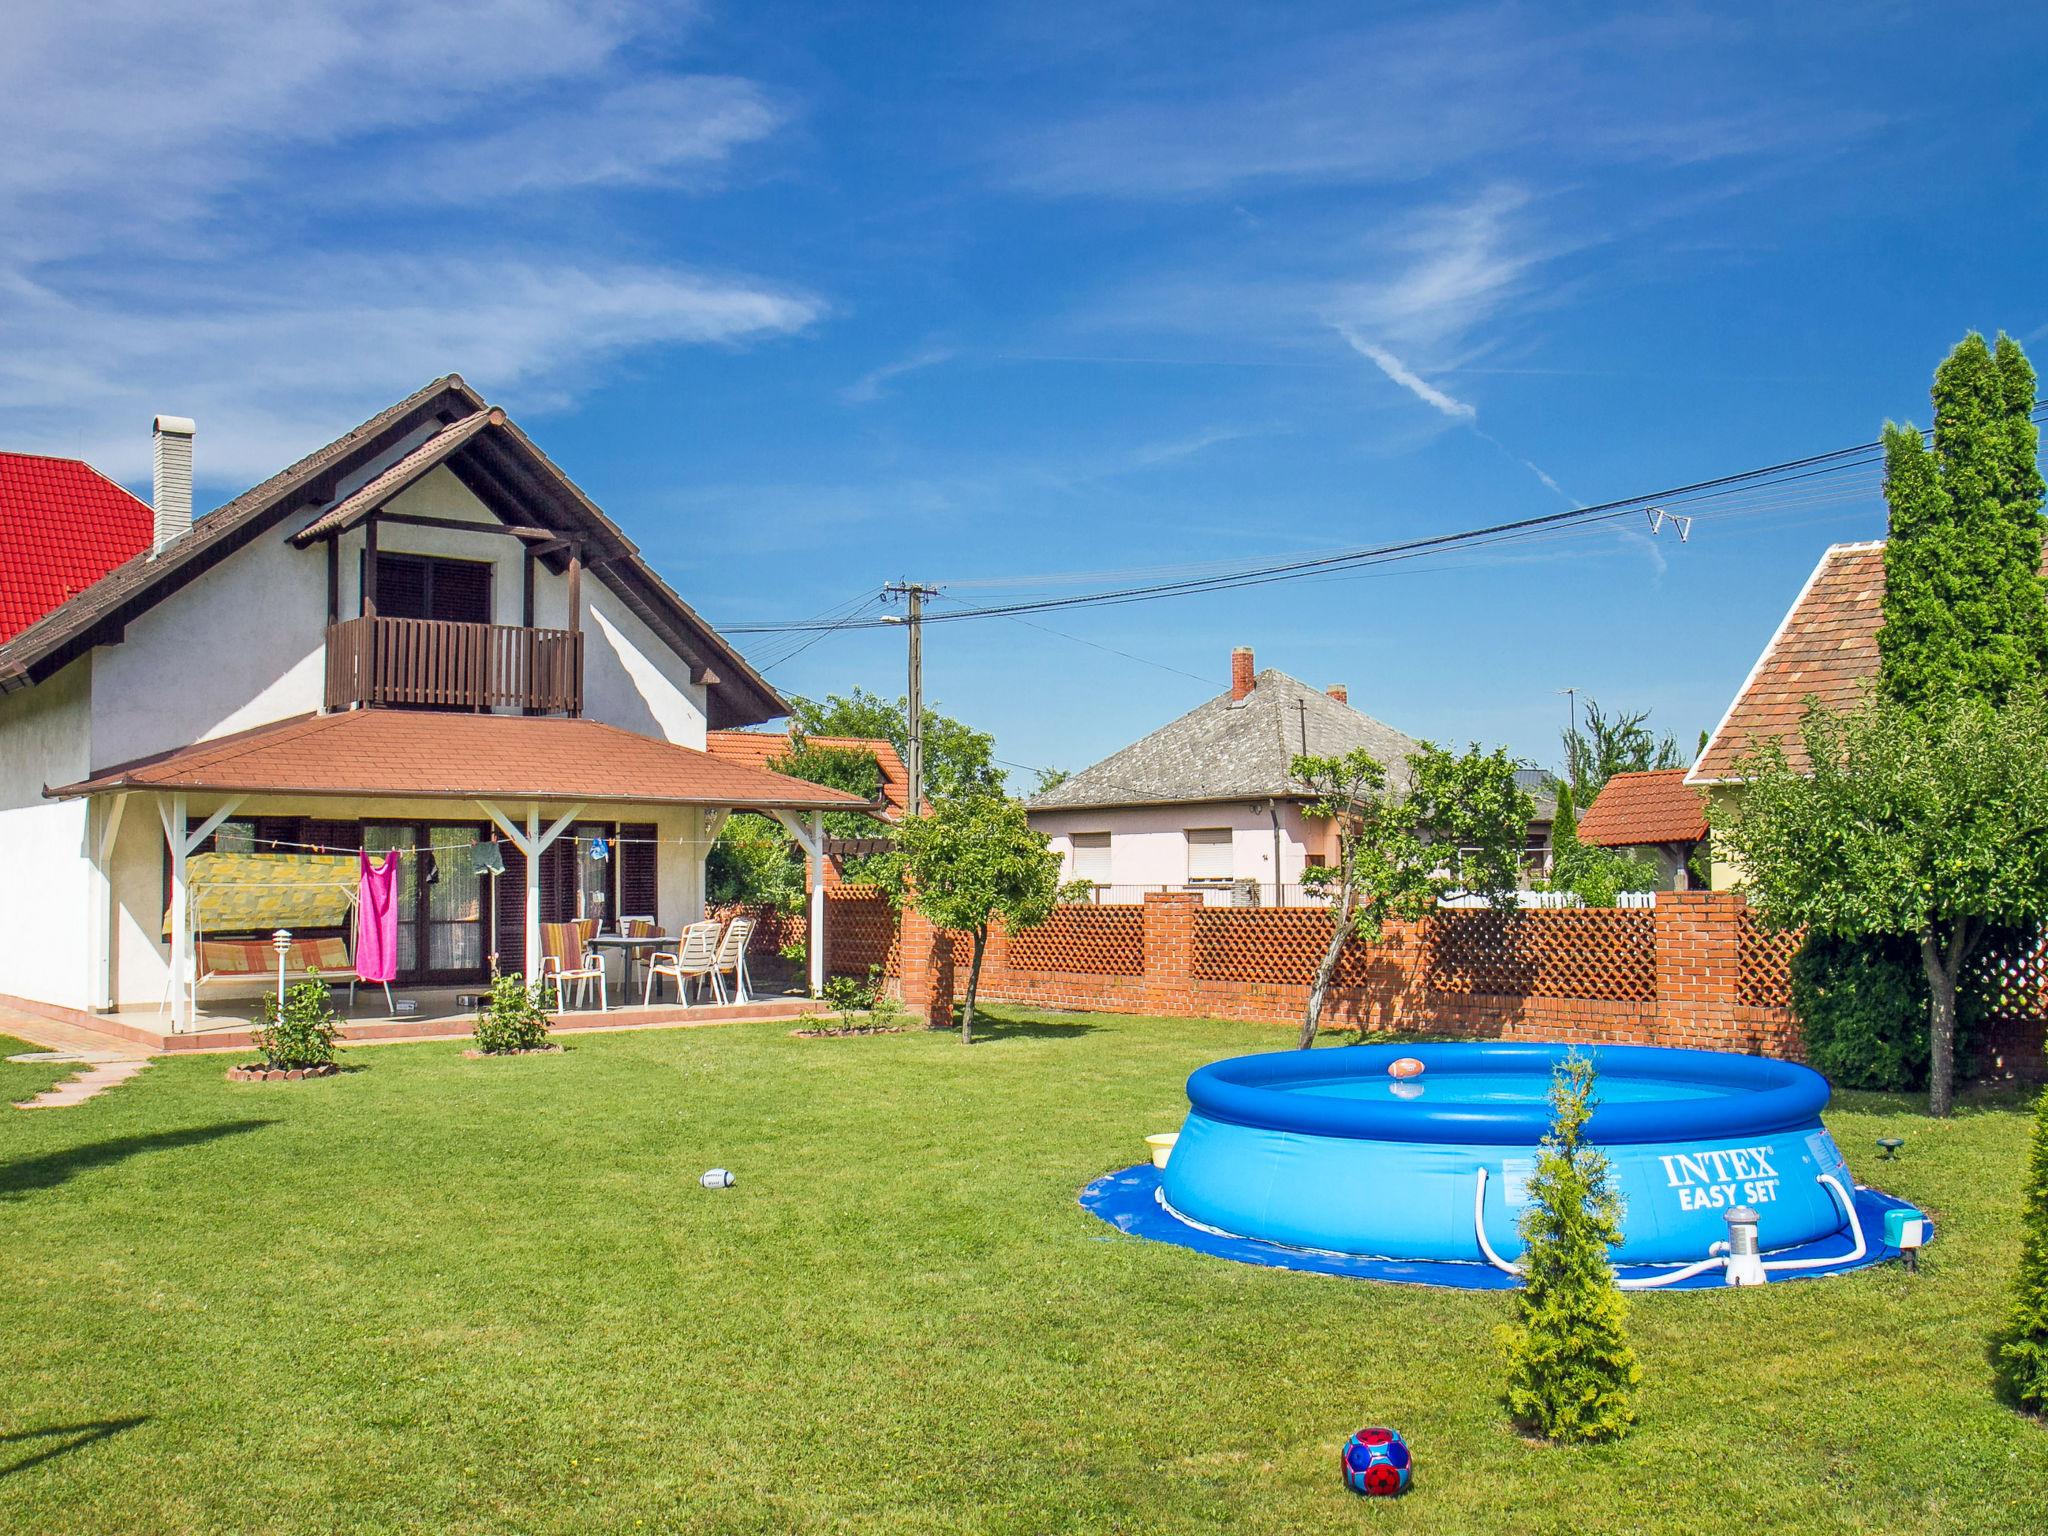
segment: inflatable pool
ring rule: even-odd
[[[1489,1043],[1289,1051],[1229,1059],[1199,1069],[1187,1081],[1190,1110],[1164,1171],[1146,1183],[1157,1215],[1198,1236],[1336,1258],[1483,1267],[1509,1282],[1522,1243],[1516,1228],[1549,1116],[1547,1094],[1563,1045]],[[1852,1267],[1891,1254],[1863,1228],[1895,1203],[1880,1197],[1863,1212],[1845,1161],[1819,1118],[1830,1092],[1822,1076],[1798,1064],[1705,1051],[1618,1046],[1583,1048],[1598,1072],[1588,1138],[1606,1153],[1623,1207],[1623,1240],[1611,1255],[1618,1270],[1655,1285],[1691,1269],[1717,1284],[1731,1234],[1726,1215],[1741,1206],[1753,1210],[1764,1267],[1782,1272]]]

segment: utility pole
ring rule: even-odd
[[[937,588],[913,582],[899,581],[884,587],[884,597],[902,596],[906,601],[906,614],[901,618],[890,618],[907,626],[908,668],[906,698],[906,769],[909,782],[907,814],[921,815],[923,778],[924,712],[922,702],[922,610],[924,597],[937,595]]]
[[[1578,756],[1576,712],[1577,687],[1568,687],[1557,691],[1568,696],[1570,728],[1567,740],[1567,771],[1571,784],[1575,815],[1584,812],[1585,806],[1578,804],[1580,789],[1578,767]]]

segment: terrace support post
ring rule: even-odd
[[[91,865],[89,925],[90,943],[89,1008],[109,1012],[115,1007],[117,972],[114,951],[119,909],[112,877],[112,856],[129,797],[125,792],[94,798],[88,802],[87,849]]]
[[[1143,1005],[1147,1012],[1168,1016],[1185,1016],[1199,1011],[1193,995],[1195,921],[1203,899],[1192,891],[1147,892],[1142,900],[1143,944]]]
[[[170,972],[167,992],[170,999],[172,1033],[185,1032],[194,1028],[196,1009],[196,969],[194,965],[188,863],[190,857],[241,804],[244,796],[232,796],[188,834],[188,799],[182,792],[158,796],[157,804],[170,856]]]
[[[1688,891],[1659,893],[1655,911],[1657,1005],[1654,1045],[1720,1050],[1756,1049],[1755,1030],[1737,1022],[1735,1011],[1738,988],[1740,925],[1745,903],[1737,893]]]
[[[823,995],[826,953],[824,843],[822,812],[812,812],[802,817],[790,811],[775,811],[774,816],[794,837],[806,854],[808,873],[809,937],[807,946],[810,994],[815,998]]]
[[[538,802],[529,802],[525,809],[525,827],[522,832],[501,807],[491,802],[479,800],[478,804],[521,853],[524,860],[524,892],[525,980],[530,988],[540,980],[540,855],[561,836],[586,807],[579,803],[560,815],[543,831],[540,820],[541,811]]]

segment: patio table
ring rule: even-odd
[[[614,948],[622,951],[624,972],[623,981],[626,1003],[630,1003],[635,970],[641,951],[652,951],[664,945],[674,945],[675,939],[662,935],[632,936],[614,933],[610,934],[600,933],[587,941],[593,949]]]

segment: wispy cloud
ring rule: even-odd
[[[1475,420],[1477,413],[1473,406],[1449,395],[1418,376],[1389,351],[1366,340],[1347,327],[1340,327],[1340,332],[1354,349],[1371,361],[1393,382],[1407,390],[1432,408],[1451,418],[1468,422]]]
[[[798,331],[822,315],[823,302],[811,295],[674,267],[587,261],[495,260],[462,253],[322,259],[271,272],[262,291],[239,290],[231,275],[203,282],[179,271],[84,295],[14,284],[0,310],[0,418],[11,446],[82,454],[111,474],[133,478],[146,472],[150,415],[164,410],[199,418],[198,472],[208,480],[258,478],[437,374],[458,370],[516,410],[558,407],[606,361],[663,345],[737,345]]]
[[[908,357],[875,368],[839,391],[841,400],[854,404],[872,403],[884,397],[887,385],[907,375],[942,365],[956,356],[954,349],[943,347],[930,347]]]

